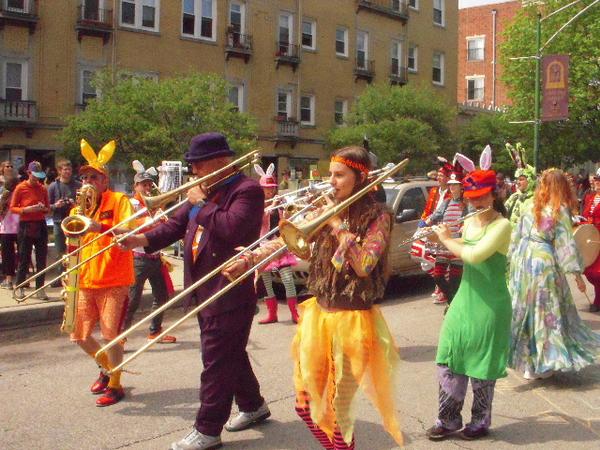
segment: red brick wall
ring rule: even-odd
[[[500,80],[502,73],[502,67],[499,63],[500,58],[499,49],[503,40],[501,35],[505,27],[514,17],[520,6],[520,1],[511,1],[500,3],[483,6],[459,9],[458,55],[457,100],[461,105],[467,98],[467,76],[484,75],[484,100],[478,106],[487,108],[493,104],[494,69],[493,58],[493,11],[496,10],[496,53],[495,58],[497,62],[495,73],[495,106],[499,107],[510,104],[507,94],[507,89]],[[485,36],[484,61],[467,61],[467,38],[472,36]]]

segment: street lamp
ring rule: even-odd
[[[536,53],[534,56],[509,58],[512,60],[518,60],[535,59],[535,83],[534,106],[534,120],[518,121],[511,121],[510,123],[520,124],[525,123],[533,123],[534,127],[534,167],[539,173],[539,138],[541,122],[540,117],[540,107],[541,93],[540,80],[542,52],[566,27],[592,7],[598,4],[600,0],[595,0],[577,13],[564,24],[541,46],[541,23],[546,20],[570,7],[580,3],[583,0],[576,0],[562,7],[542,18],[540,11],[537,12],[536,29]],[[522,2],[524,6],[539,5],[543,5],[544,1],[535,0]]]

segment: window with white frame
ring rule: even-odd
[[[302,125],[315,125],[315,97],[312,95],[302,95],[300,99],[300,120]]]
[[[244,34],[245,30],[245,4],[233,0],[230,4],[229,19],[229,23],[233,32],[237,33]]]
[[[467,101],[484,101],[484,86],[485,78],[482,76],[478,77],[467,77]]]
[[[216,0],[183,0],[182,31],[183,35],[201,39],[205,39],[213,41],[216,40]]]
[[[8,101],[19,101],[28,99],[27,88],[27,63],[24,61],[6,61],[4,67],[4,93],[3,98]]]
[[[336,30],[336,42],[335,40],[336,54],[339,56],[348,56],[348,29],[343,27],[337,27]]]
[[[230,87],[229,94],[229,100],[234,106],[236,111],[243,112],[245,111],[244,104],[244,85],[241,83],[235,83]]]
[[[368,69],[368,33],[361,31],[357,31],[357,50],[356,54],[357,62],[357,67],[360,69]]]
[[[398,41],[393,41],[391,48],[391,71],[392,75],[402,75],[402,43]]]
[[[441,26],[445,26],[445,3],[444,5],[445,0],[433,0],[433,23]]]
[[[290,44],[293,43],[293,15],[290,13],[281,13],[279,16],[279,33],[278,31],[279,51],[280,55],[286,55],[290,54]]]
[[[287,120],[291,116],[292,96],[291,91],[283,89],[279,89],[277,93],[277,118],[280,120]]]
[[[80,84],[81,88],[80,91],[81,94],[80,99],[80,104],[87,105],[90,100],[98,97],[97,89],[93,85],[93,80],[95,75],[95,71],[91,69],[82,69],[81,72],[81,79]]]
[[[474,37],[470,38],[467,38],[467,61],[480,61],[484,60],[484,49],[485,41],[484,37]]]
[[[444,54],[440,52],[433,52],[433,59],[432,64],[433,68],[432,73],[432,80],[434,84],[440,85],[444,85]]]
[[[419,8],[419,4],[418,0],[408,0],[408,6],[413,9],[418,10]]]
[[[304,19],[302,22],[302,47],[305,49],[316,50],[316,21],[309,19]]]
[[[347,112],[347,106],[348,104],[346,100],[335,100],[334,109],[334,120],[335,124],[339,125],[343,125]]]
[[[120,24],[122,26],[148,30],[155,31],[159,31],[159,20],[160,0],[121,0],[120,5],[121,5]]]
[[[5,6],[8,12],[9,11],[16,12],[25,13],[29,11],[29,2],[34,1],[32,0],[6,0],[5,2]]]
[[[408,51],[407,60],[407,67],[409,72],[417,72],[418,70],[418,46],[415,44],[409,44]]]

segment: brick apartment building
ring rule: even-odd
[[[310,166],[325,159],[324,137],[330,128],[341,122],[352,104],[369,83],[393,84],[422,83],[432,87],[451,102],[455,102],[457,62],[458,0],[48,0],[0,0],[0,160],[9,158],[19,165],[35,158],[52,165],[55,152],[61,148],[55,137],[66,116],[79,113],[90,99],[98,96],[90,82],[97,70],[107,67],[154,79],[195,71],[219,73],[232,84],[230,100],[243,110],[257,117],[259,144],[268,159],[277,163],[279,171],[293,169],[296,174],[306,175]]]
[[[511,21],[521,6],[521,1],[496,1],[486,5],[459,9],[458,56],[457,102],[467,108],[496,110],[510,104],[506,86],[501,82],[502,66],[498,63],[500,46],[503,41],[502,34],[507,24]]]

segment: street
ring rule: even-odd
[[[183,437],[191,428],[195,416],[200,368],[198,330],[195,321],[189,321],[174,333],[179,341],[175,344],[155,347],[134,361],[123,376],[127,397],[119,404],[106,408],[96,408],[89,387],[97,375],[96,365],[62,334],[55,324],[0,332],[0,394],[3,402],[0,411],[0,440],[2,449],[168,449],[170,443]],[[401,360],[397,380],[399,413],[407,449],[462,448],[589,449],[598,447],[600,436],[600,367],[596,365],[577,374],[561,374],[546,380],[526,381],[513,372],[497,383],[491,436],[480,441],[470,442],[455,438],[439,443],[428,442],[423,433],[432,424],[436,414],[437,398],[434,357],[443,308],[430,302],[431,285],[421,278],[396,281],[382,307],[384,314],[400,348]],[[237,433],[223,432],[222,437],[225,449],[315,449],[319,448],[294,411],[291,362],[289,349],[294,330],[286,307],[280,303],[280,324],[261,326],[254,324],[248,349],[265,398],[272,412],[271,419],[257,428]],[[359,395],[357,402],[356,447],[360,449],[393,449],[398,448],[382,427],[380,419],[363,395]],[[600,316],[588,313],[585,297],[575,296],[581,315],[595,330],[600,330]],[[145,341],[145,329],[127,341],[126,350],[130,353]],[[469,420],[471,398],[469,394],[463,413],[465,423]],[[166,317],[166,323],[172,322],[181,312],[176,311]]]

